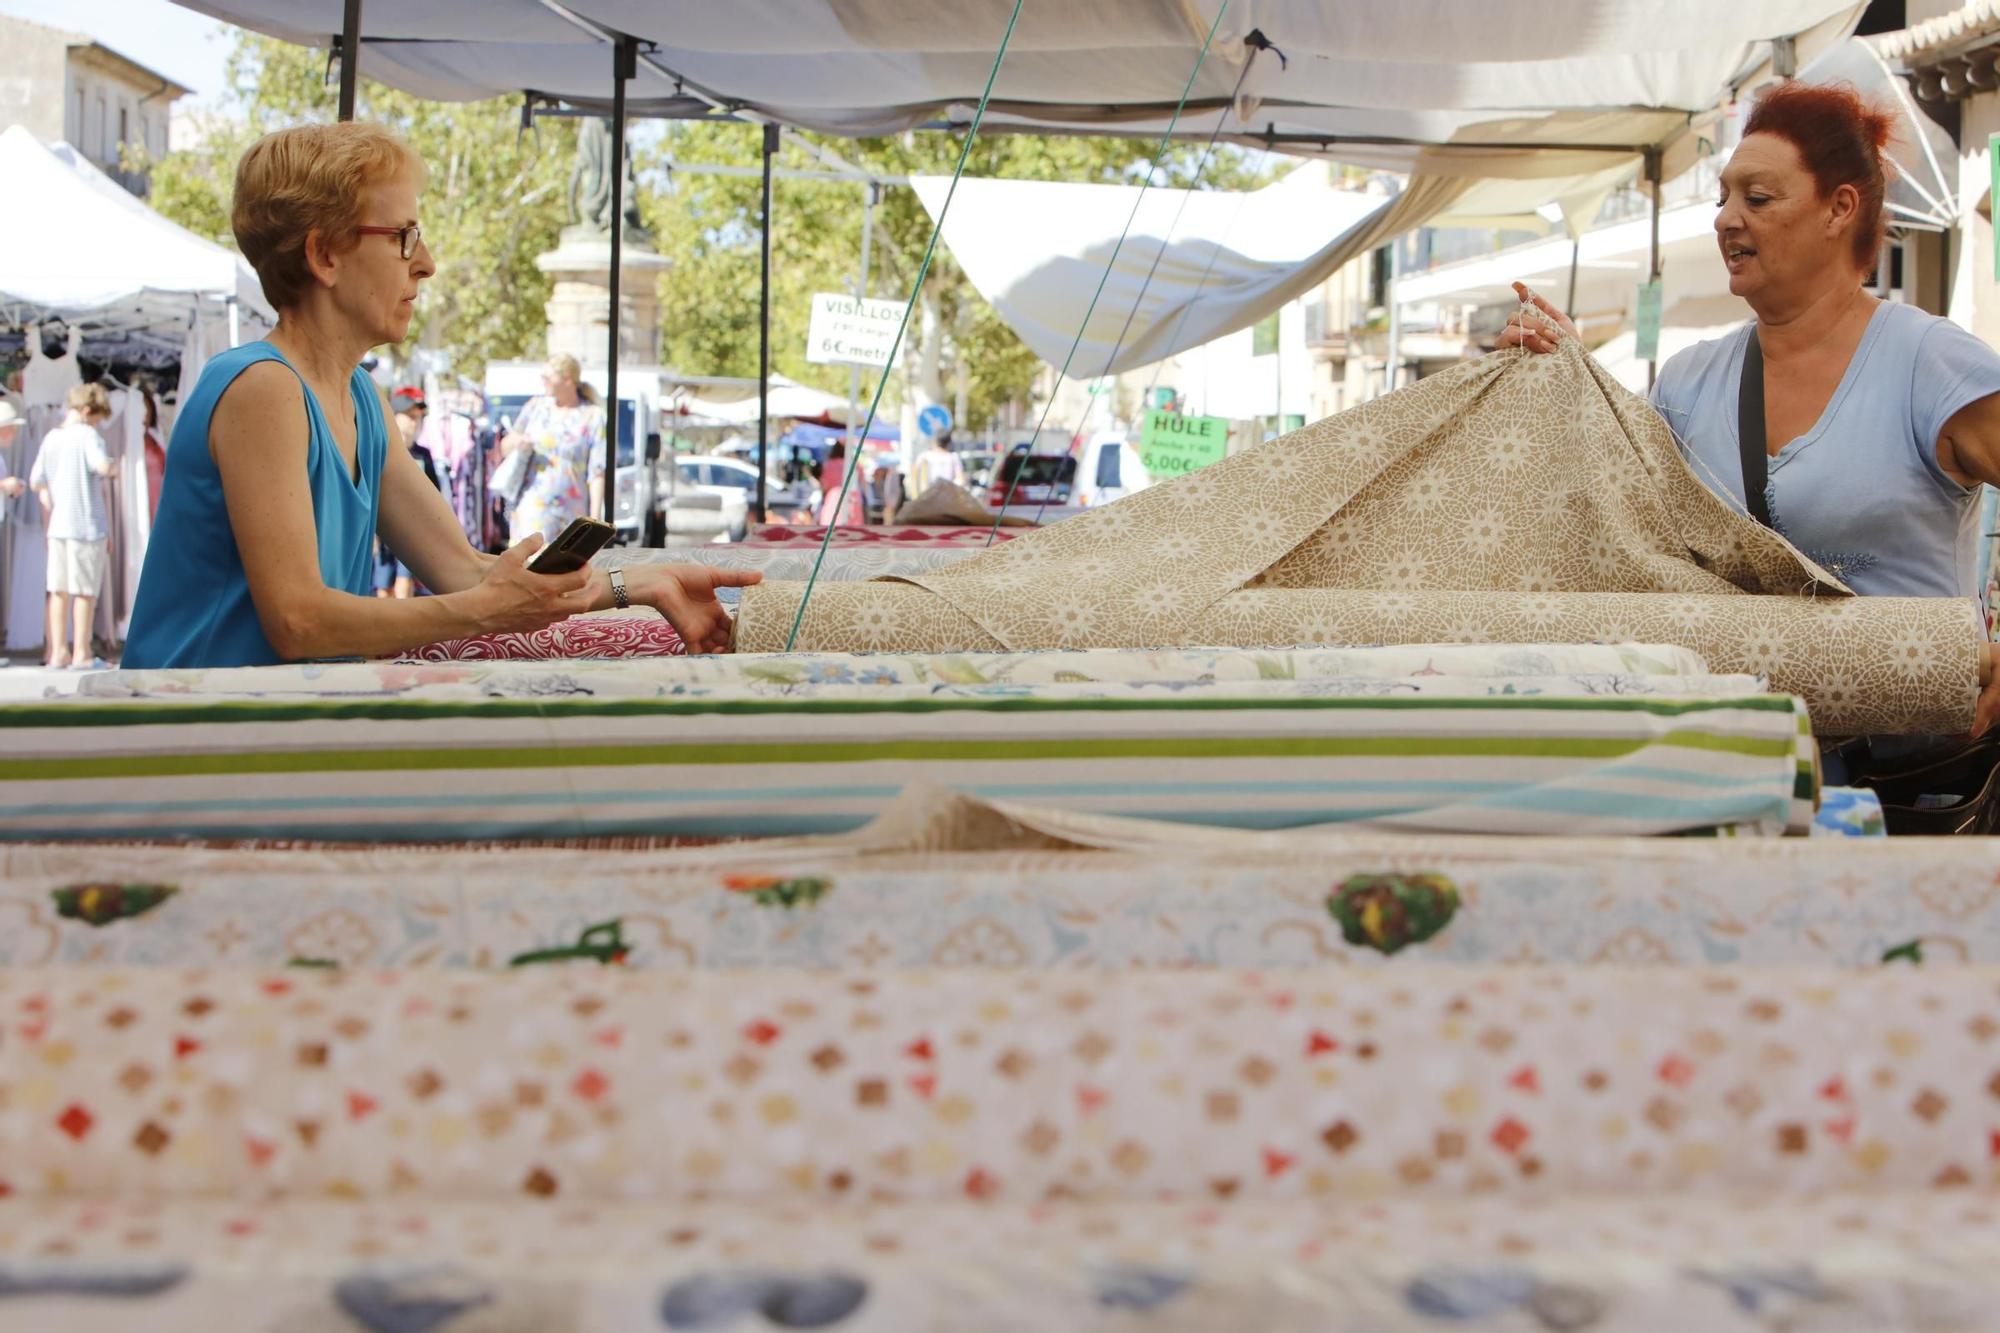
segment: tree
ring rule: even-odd
[[[713,175],[669,171],[672,162],[753,169],[760,164],[761,129],[734,122],[672,124],[640,157],[642,210],[673,267],[660,277],[664,360],[686,371],[751,377],[756,374],[760,182],[754,175]],[[1026,396],[1042,364],[979,295],[941,245],[905,337],[905,354],[885,398],[946,401],[946,385],[963,382],[967,416],[975,424],[992,418],[1007,401]],[[772,349],[774,369],[814,386],[841,393],[849,386],[847,367],[809,364],[804,357],[811,291],[851,290],[859,269],[864,195],[858,183],[779,178],[773,184],[772,269]],[[1158,141],[996,134],[976,139],[964,168],[968,176],[1123,183],[1142,181]],[[933,223],[911,190],[885,188],[875,217],[869,294],[879,298],[908,299]],[[802,134],[797,137],[879,177],[952,173],[964,140],[958,133],[916,132],[895,138],[848,140]],[[1196,180],[1202,145],[1174,144],[1164,156],[1156,183],[1173,187],[1254,188],[1273,174],[1248,153],[1219,147]],[[826,164],[787,142],[777,164],[823,171]]]
[[[574,152],[575,123],[551,117],[526,134],[519,132],[519,101],[502,98],[459,104],[429,102],[363,78],[357,92],[356,116],[382,123],[404,137],[430,171],[420,207],[425,236],[439,270],[425,285],[411,333],[411,343],[446,354],[455,372],[477,378],[489,360],[542,354],[550,280],[533,266],[536,255],[553,248],[566,217],[565,188]],[[209,120],[201,145],[151,161],[152,205],[165,215],[201,234],[232,245],[228,221],[235,163],[252,141],[275,128],[335,119],[338,93],[325,79],[325,53],[242,32],[227,62],[229,101],[224,114]]]

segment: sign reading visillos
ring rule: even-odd
[[[842,363],[885,368],[903,316],[903,304],[894,301],[863,299],[844,294],[822,292],[813,294],[806,355],[808,361],[816,363]]]
[[[1173,411],[1149,410],[1142,421],[1140,461],[1151,478],[1161,480],[1178,476],[1220,460],[1226,455],[1229,430],[1228,419],[1219,417],[1187,416]]]

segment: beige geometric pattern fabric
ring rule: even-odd
[[[1758,671],[1807,700],[1822,733],[1964,730],[1976,695],[1978,623],[1970,601],[1859,599],[1773,532],[1734,512],[1690,471],[1665,423],[1567,340],[1550,356],[1493,355],[947,568],[879,583],[816,587],[795,647],[804,650],[951,651],[1065,647],[1482,641],[1556,642],[1641,636],[1702,651],[1717,672]],[[785,648],[802,585],[770,583],[744,593],[736,646],[750,652]]]

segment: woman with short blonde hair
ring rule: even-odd
[[[629,601],[659,608],[694,652],[725,649],[730,621],[713,597],[716,586],[740,586],[756,579],[686,566],[636,566],[628,588],[621,573],[590,569],[545,576],[526,567],[543,542],[539,533],[495,558],[473,550],[454,514],[405,447],[389,448],[390,414],[383,394],[359,364],[371,348],[406,337],[421,284],[436,271],[416,214],[426,169],[406,144],[378,125],[349,122],[279,130],[254,143],[238,164],[231,228],[280,317],[270,336],[212,358],[176,419],[160,501],[123,660],[127,667],[198,667],[389,654],[430,642],[480,633],[538,629],[577,612]],[[376,537],[439,596],[401,601],[372,598],[373,542]]]

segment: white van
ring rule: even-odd
[[[1152,480],[1141,463],[1137,446],[1122,432],[1102,432],[1092,436],[1083,447],[1076,476],[1073,503],[1083,507],[1099,506],[1150,486]]]

